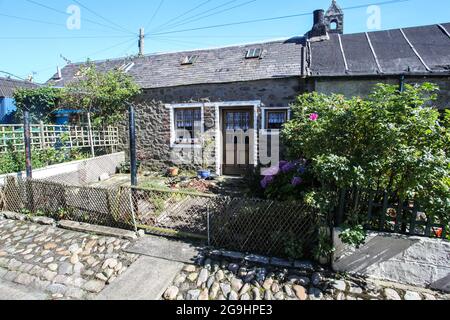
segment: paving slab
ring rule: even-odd
[[[136,254],[163,259],[171,261],[186,263],[195,263],[197,259],[201,254],[203,247],[195,244],[177,240],[154,236],[146,236],[136,241],[125,250],[126,252]]]
[[[137,237],[136,233],[128,230],[114,228],[102,226],[83,223],[73,221],[63,220],[58,223],[58,227],[61,228],[73,231],[81,232],[99,235],[115,237],[130,240],[135,240]]]
[[[49,297],[43,292],[38,290],[35,290],[27,286],[17,284],[4,280],[0,280],[0,301],[10,301],[33,300],[45,300]]]
[[[166,260],[152,257],[142,256],[119,278],[110,285],[107,286],[94,300],[142,300],[146,301],[151,300],[160,300],[165,291],[170,284],[183,267],[183,263]]]

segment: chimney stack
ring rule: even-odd
[[[139,56],[143,56],[145,51],[145,35],[144,28],[140,28],[139,37],[139,41],[138,45],[139,49]]]
[[[320,9],[319,10],[315,10],[313,13],[314,19],[314,25],[320,24],[324,24],[324,10]]]
[[[307,36],[310,41],[315,41],[328,40],[329,38],[327,27],[325,23],[325,14],[324,10],[320,9],[319,10],[315,10],[313,13],[314,19],[314,24],[310,32],[308,32]]]

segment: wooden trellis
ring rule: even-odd
[[[41,150],[47,148],[53,147],[66,148],[86,148],[91,147],[90,130],[89,126],[82,126],[46,125],[41,123],[31,125],[31,142],[33,149]],[[19,124],[13,124],[11,125],[0,125],[0,153],[5,153],[13,151],[24,151],[24,126]],[[92,143],[94,147],[109,147],[114,148],[119,145],[119,128],[109,126],[104,128],[92,128]]]

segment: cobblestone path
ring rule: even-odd
[[[104,289],[106,285],[116,280],[139,256],[130,254],[123,251],[131,242],[111,237],[102,237],[60,229],[56,227],[0,218],[0,281],[9,285],[25,286],[43,293],[49,299],[71,299],[75,300],[92,299]],[[0,296],[0,300],[9,298]]]

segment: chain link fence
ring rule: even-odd
[[[134,230],[141,229],[156,235],[185,237],[201,239],[214,247],[230,250],[282,257],[299,257],[309,255],[317,239],[318,227],[318,213],[298,202],[281,202],[256,199],[239,198],[175,191],[122,187],[112,187],[108,188],[71,186],[61,183],[29,179],[22,180],[9,176],[0,194],[0,209],[11,211],[48,216],[58,220],[62,219]]]

